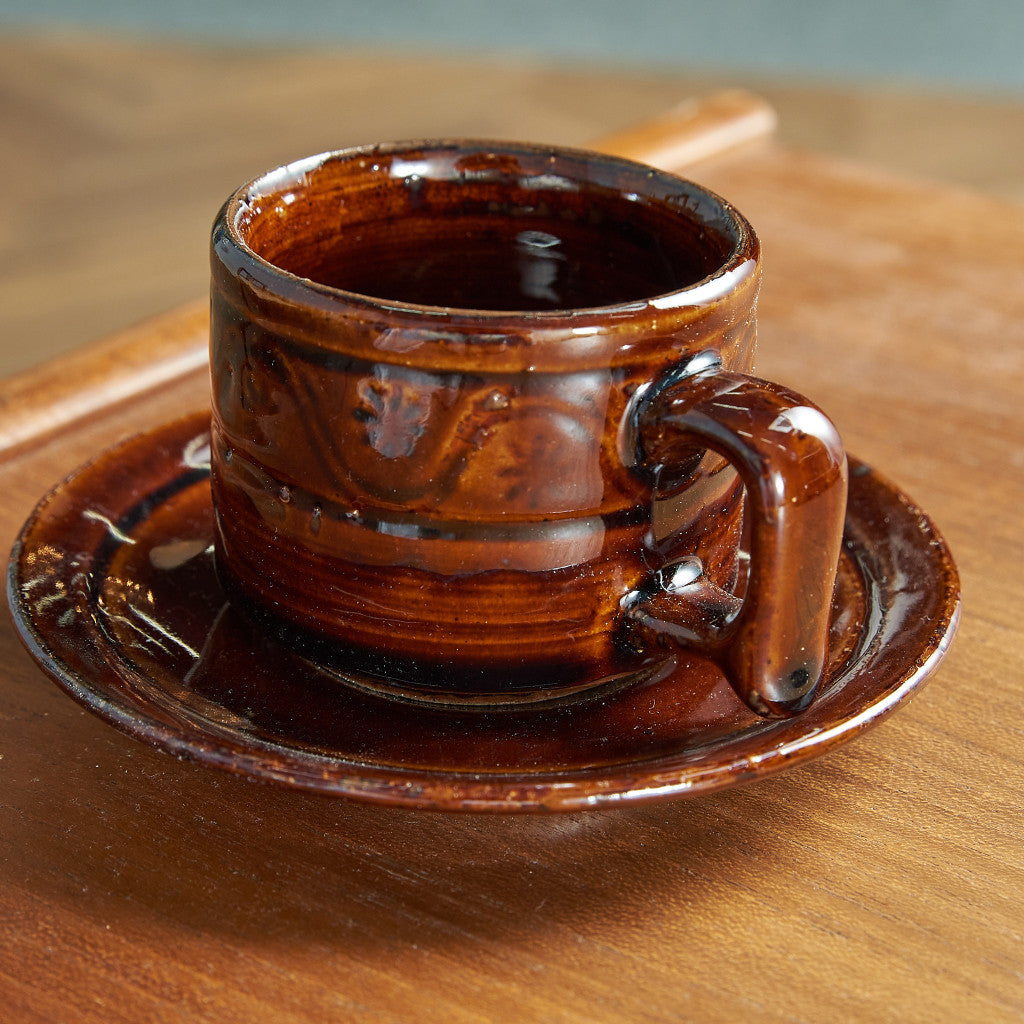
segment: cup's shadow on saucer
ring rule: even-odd
[[[231,603],[223,604],[197,660],[184,676],[188,700],[207,721],[215,717],[224,725],[272,743],[286,737],[290,747],[352,761],[441,772],[547,772],[615,763],[636,755],[639,746],[655,757],[677,746],[681,731],[703,736],[704,742],[759,720],[741,705],[715,665],[696,658],[680,673],[678,657],[667,659],[663,674],[618,693],[612,701],[586,695],[542,706],[508,707],[487,711],[398,700],[362,691],[347,681],[343,661],[325,669],[311,659],[316,650],[294,649],[258,627]],[[244,651],[246,671],[238,672],[239,654]]]

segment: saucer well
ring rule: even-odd
[[[807,761],[856,736],[905,702],[933,671],[952,640],[959,612],[959,580],[948,549],[925,513],[868,467],[853,460],[842,560],[834,597],[829,663],[820,694],[810,709],[788,720],[761,720],[741,704],[715,666],[698,652],[678,651],[658,674],[630,687],[568,697],[540,706],[470,709],[417,705],[348,685],[335,666],[328,672],[245,617],[226,599],[214,571],[207,412],[138,435],[80,469],[42,500],[15,543],[8,574],[8,599],[20,637],[42,668],[78,701],[126,733],[181,757],[298,789],[386,804],[449,810],[529,811],[574,810],[709,791],[756,778]]]

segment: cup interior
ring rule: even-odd
[[[538,311],[617,306],[687,289],[720,272],[743,244],[743,225],[727,203],[690,182],[631,162],[579,151],[447,143],[350,150],[318,156],[267,174],[236,194],[228,211],[230,228],[241,246],[286,275],[325,288],[365,296],[376,301],[463,310]]]

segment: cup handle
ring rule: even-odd
[[[684,465],[698,449],[712,449],[733,464],[746,490],[750,533],[750,560],[747,590],[742,602],[722,590],[692,585],[701,568],[686,560],[655,573],[651,585],[633,592],[623,603],[622,622],[627,644],[643,649],[652,641],[700,647],[716,661],[741,699],[758,714],[774,717],[792,716],[810,705],[825,666],[832,592],[837,572],[846,506],[847,461],[837,429],[823,412],[801,395],[771,382],[725,369],[706,361],[698,370],[673,370],[646,391],[633,406],[633,426],[640,470]]]

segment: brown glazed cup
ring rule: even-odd
[[[234,192],[216,219],[212,242],[213,491],[218,569],[231,598],[351,684],[430,702],[516,705],[648,677],[679,661],[680,648],[695,647],[714,658],[746,704],[761,714],[793,714],[809,704],[822,672],[845,507],[846,460],[832,422],[801,395],[752,376],[760,246],[748,222],[726,202],[691,182],[623,159],[559,148],[467,142],[429,142],[348,150],[305,159],[266,174]]]

